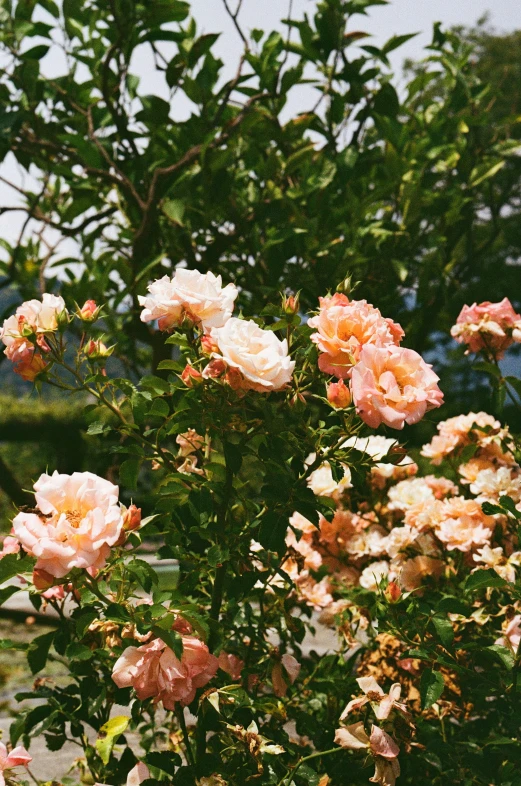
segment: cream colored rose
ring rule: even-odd
[[[37,558],[36,569],[44,570],[52,576],[59,578],[64,577],[73,567],[98,569],[104,566],[111,547],[119,540],[124,524],[123,511],[118,501],[119,487],[89,472],[67,475],[54,472],[52,476],[45,474],[34,484],[37,512],[20,512],[13,521],[13,533],[27,553]]]
[[[210,272],[203,274],[195,270],[177,269],[173,277],[166,276],[151,283],[148,288],[149,296],[139,296],[140,305],[144,306],[140,321],[147,322],[158,320],[159,330],[168,330],[182,323],[186,316],[206,329],[223,326],[231,316],[238,291],[234,284],[230,283],[222,288],[222,278]]]
[[[228,369],[239,373],[234,380],[234,388],[249,389],[266,393],[283,389],[290,382],[295,364],[289,357],[287,340],[279,340],[272,331],[264,330],[253,321],[240,319],[231,317],[222,328],[212,328],[210,334],[220,351],[211,353],[214,359],[222,362]],[[205,371],[202,376],[210,376]]]

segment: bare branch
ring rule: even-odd
[[[224,6],[245,46],[246,50],[249,51],[249,43],[246,36],[243,31],[238,20],[238,17],[242,6],[243,0],[239,0],[238,4],[234,13],[231,9],[228,0],[223,0]]]

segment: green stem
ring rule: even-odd
[[[195,761],[192,748],[189,737],[186,725],[184,714],[184,709],[178,704],[176,708],[176,713],[181,729],[185,745],[187,755],[187,759],[190,765],[193,766],[195,765]]]
[[[321,758],[321,757],[337,753],[343,750],[342,747],[336,747],[323,752],[317,752],[301,759],[297,764],[293,771],[283,777],[279,782],[278,786],[290,786],[291,782],[295,776],[301,766],[305,763],[316,758]]]

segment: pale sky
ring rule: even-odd
[[[420,59],[425,46],[430,43],[433,23],[440,20],[445,27],[459,24],[472,25],[486,12],[490,11],[490,20],[499,33],[521,28],[521,0],[391,0],[388,6],[376,6],[368,11],[368,17],[358,16],[353,19],[353,29],[370,33],[372,37],[360,42],[380,45],[393,35],[418,32],[417,36],[391,54],[392,67],[398,74],[405,58]],[[225,10],[222,0],[192,0],[192,9],[201,33],[223,32],[216,45],[216,52],[225,63],[225,79],[231,78],[235,73],[242,49],[242,43]],[[257,28],[269,31],[278,28],[285,33],[287,28],[279,23],[287,14],[290,0],[243,0],[240,17],[241,24],[246,31]],[[164,94],[164,90],[154,74],[151,57],[141,52],[133,61],[131,71],[141,76],[140,92]],[[0,236],[11,242],[17,238],[23,219],[23,213],[8,213],[0,217]],[[42,62],[42,67],[49,76],[55,76],[62,72],[63,60],[59,50],[53,48]],[[312,16],[318,0],[293,0],[292,18],[299,19],[306,13]],[[0,173],[12,180],[21,181],[11,155],[0,166]],[[0,182],[0,205],[19,204],[18,195]],[[309,104],[305,94],[310,88],[303,88],[293,99],[286,111],[292,113]],[[190,111],[187,101],[175,104],[172,115],[181,118]],[[233,10],[238,0],[229,0]],[[295,30],[292,35],[297,38],[298,34]]]

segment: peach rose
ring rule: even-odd
[[[139,699],[143,700],[153,697],[155,703],[161,701],[165,709],[174,710],[176,703],[186,706],[194,700],[197,688],[204,687],[215,675],[219,665],[218,659],[210,653],[207,646],[197,638],[190,636],[182,636],[183,652],[180,660],[174,653],[160,638],[139,647],[128,647],[114,665],[112,677],[118,687],[133,687]]]
[[[178,268],[171,279],[168,275],[151,283],[148,287],[149,296],[139,296],[139,302],[144,308],[141,314],[142,322],[150,322],[157,319],[159,329],[165,331],[180,325],[186,317],[206,329],[213,327],[222,327],[231,316],[238,291],[234,284],[230,283],[223,288],[221,276],[216,276],[210,272],[203,274],[198,271]]]
[[[63,298],[45,292],[41,301],[35,299],[22,303],[16,310],[15,314],[5,320],[0,331],[0,339],[8,348],[16,339],[25,338],[34,334],[42,334],[55,331],[62,322],[68,321],[68,315]]]
[[[397,582],[405,591],[411,591],[420,587],[424,578],[430,576],[438,578],[442,575],[444,564],[441,560],[429,556],[421,555],[406,560],[402,563],[398,573]]]
[[[443,459],[463,447],[470,444],[477,444],[481,450],[485,449],[496,453],[500,445],[501,440],[508,437],[508,431],[502,428],[500,422],[490,415],[484,412],[471,412],[466,415],[455,416],[439,423],[437,427],[438,432],[429,443],[423,446],[421,454],[431,460],[432,464],[439,465]],[[502,456],[501,449],[498,454],[498,459]]]
[[[415,351],[394,346],[381,348],[368,344],[361,350],[359,363],[353,368],[351,380],[353,399],[358,412],[364,421],[374,429],[383,423],[394,429],[403,429],[404,423],[413,424],[421,420],[427,411],[441,405],[443,401],[443,395],[438,386],[439,378]]]
[[[351,402],[351,392],[342,379],[337,382],[332,382],[328,385],[327,392],[327,398],[329,402],[334,408],[341,409],[348,407]]]
[[[451,334],[458,342],[468,345],[467,354],[470,352],[477,353],[484,350],[497,358],[502,357],[503,353],[516,339],[512,334],[521,321],[521,316],[515,312],[509,299],[505,297],[501,302],[493,303],[488,301],[470,306],[464,305],[455,324],[451,329]]]
[[[353,366],[358,362],[362,348],[368,344],[380,347],[399,344],[404,334],[402,328],[391,320],[383,318],[379,310],[365,301],[351,301],[344,295],[338,293],[331,297],[320,298],[320,309],[318,315],[309,320],[308,325],[318,331],[310,337],[321,352],[318,363],[321,371],[344,379],[349,376]]]
[[[459,550],[463,552],[469,551],[475,547],[489,544],[490,539],[496,523],[494,518],[484,514],[479,503],[473,500],[468,500],[462,497],[455,497],[444,501],[441,505],[441,521],[436,523],[435,533],[438,538],[446,544],[448,550]]]
[[[89,472],[75,473],[71,475],[61,474],[55,471],[52,476],[45,474],[34,484],[36,503],[40,513],[20,512],[13,521],[13,532],[26,552],[37,558],[36,569],[44,571],[57,578],[65,576],[73,567],[98,569],[104,566],[111,547],[118,541],[124,524],[124,515],[118,501],[119,490],[117,486]]]
[[[234,654],[222,650],[218,658],[218,662],[219,668],[230,676],[235,681],[240,680],[242,671],[245,665],[244,661]]]
[[[515,654],[517,653],[521,642],[521,614],[519,614],[514,616],[511,620],[507,621],[503,632],[503,636],[496,640],[495,644],[511,648]]]
[[[216,362],[221,363],[228,373],[232,372],[234,380],[227,380],[235,389],[251,390],[266,393],[283,389],[290,383],[295,363],[289,358],[287,341],[278,339],[272,331],[262,329],[253,321],[231,317],[223,327],[210,329],[211,337],[219,347],[219,351],[212,353],[213,361],[202,374],[207,378],[213,375],[208,369]]]

